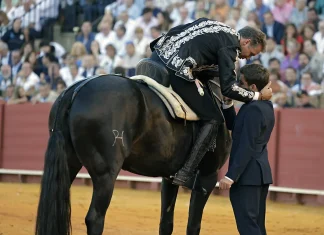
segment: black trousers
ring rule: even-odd
[[[266,207],[266,200],[268,192],[269,185],[254,186],[241,185],[233,184],[230,190],[230,199],[234,213],[238,230],[240,235],[266,235],[265,221]]]
[[[158,56],[155,51],[152,54],[151,59],[159,63],[168,69],[170,77],[170,81],[172,88],[183,100],[199,117],[202,120],[216,120],[220,122],[223,120],[221,113],[217,106],[214,102],[209,90],[206,85],[203,87],[205,95],[201,97],[194,82],[190,82],[183,79],[177,76],[174,71],[168,68],[165,65]]]

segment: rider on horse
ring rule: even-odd
[[[224,122],[222,113],[215,103],[207,82],[216,76],[199,76],[202,72],[213,70],[219,72],[220,85],[222,93],[226,97],[243,102],[248,102],[254,100],[268,100],[272,97],[272,92],[268,85],[260,92],[255,92],[239,87],[236,83],[235,63],[238,58],[247,59],[258,54],[265,49],[266,43],[266,38],[264,33],[257,29],[250,27],[245,27],[237,32],[225,24],[205,18],[201,18],[191,23],[174,27],[166,34],[153,41],[150,46],[153,53],[151,59],[161,64],[168,70],[171,85],[174,91],[179,94],[182,98],[189,106],[198,115],[202,122],[202,126],[196,139],[192,150],[185,164],[176,174],[173,181],[174,184],[191,188],[193,187],[189,184],[193,178],[195,170],[206,153],[211,148],[215,148],[215,144],[213,144],[217,134],[218,126]]]

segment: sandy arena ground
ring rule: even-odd
[[[158,229],[160,209],[160,196],[159,192],[129,190],[130,189],[116,189],[113,197],[112,202],[107,214],[104,234],[123,235],[154,235],[158,234]],[[33,234],[39,193],[39,184],[6,184],[0,183],[0,235],[29,235]],[[318,207],[291,205],[268,202],[267,219],[267,223],[268,235],[324,235],[324,207]],[[224,197],[212,196],[208,202],[204,214],[201,235],[208,235],[215,234],[218,235],[237,235],[236,227],[229,200]],[[84,219],[86,214],[91,200],[92,188],[84,186],[72,186],[72,222],[74,235],[86,235],[86,230]],[[189,194],[181,193],[178,198],[176,207],[175,218],[175,227],[173,235],[184,235],[185,233],[189,198]]]

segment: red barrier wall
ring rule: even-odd
[[[13,169],[40,170],[43,168],[44,156],[47,144],[49,134],[48,131],[48,118],[51,105],[45,104],[38,104],[36,105],[28,104],[22,105],[5,105],[3,140],[3,147],[2,151],[3,155],[2,168]]]
[[[276,123],[268,146],[269,158],[272,169],[274,181],[274,185],[299,188],[324,190],[324,172],[323,168],[324,164],[324,110],[308,110],[287,109],[285,110],[276,111]],[[43,169],[44,154],[46,149],[48,138],[48,126],[47,128],[48,117],[51,105],[47,104],[41,104],[33,105],[29,104],[4,106],[0,102],[0,168],[12,169],[41,170]],[[223,177],[227,170],[227,164],[220,171],[219,178]],[[121,175],[135,175],[122,170]]]
[[[3,145],[3,126],[4,122],[3,121],[5,102],[1,100],[0,103],[0,168],[2,168],[2,164],[3,158],[1,149],[2,151],[3,147],[2,149]]]
[[[285,109],[280,112],[279,138],[278,142],[277,169],[277,185],[280,186],[324,190],[324,125],[324,110],[316,110],[304,109],[300,110],[294,109]]]

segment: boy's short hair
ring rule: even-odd
[[[250,85],[255,84],[258,90],[261,91],[269,82],[269,72],[266,68],[259,64],[249,64],[244,66],[240,69],[240,73],[243,74],[245,79],[249,86]]]

